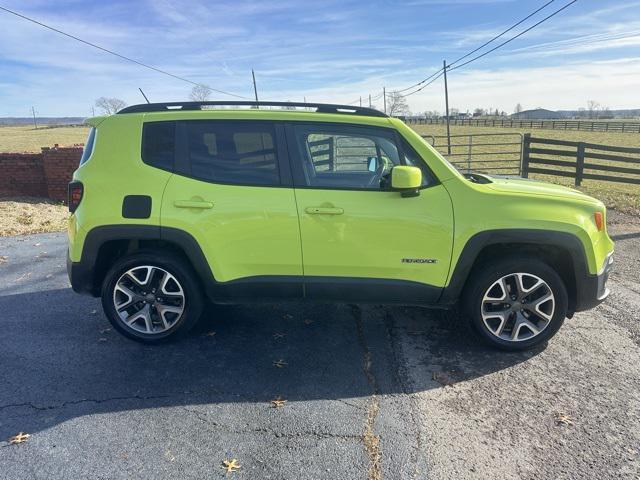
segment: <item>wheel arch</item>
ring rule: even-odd
[[[157,249],[168,250],[184,259],[196,272],[201,285],[208,280],[214,280],[214,276],[204,255],[197,241],[188,233],[182,230],[172,228],[149,225],[106,225],[97,227],[89,231],[85,239],[80,262],[74,265],[77,275],[82,278],[73,282],[74,290],[99,296],[102,283],[108,270],[115,260],[127,254],[142,249]]]
[[[480,268],[484,264],[499,255],[503,256],[519,254],[540,258],[551,266],[561,277],[566,286],[569,297],[569,311],[574,313],[578,299],[579,281],[588,275],[587,259],[581,242],[577,236],[566,232],[561,232],[527,229],[507,229],[481,232],[470,238],[465,245],[452,272],[448,285],[444,289],[441,299],[441,303],[455,303],[460,297],[463,291],[467,280],[476,268]]]

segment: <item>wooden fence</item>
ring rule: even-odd
[[[522,176],[527,178],[530,173],[543,174],[574,178],[576,186],[580,186],[582,181],[586,179],[623,183],[640,184],[640,148],[612,146],[533,137],[529,134],[523,135]]]
[[[630,122],[616,121],[578,120],[523,120],[501,119],[451,119],[449,124],[461,126],[476,126],[510,128],[548,129],[601,132],[634,133],[640,133],[640,121],[628,121]],[[442,118],[437,118],[401,117],[408,124],[421,125],[436,124],[446,124],[446,119]]]

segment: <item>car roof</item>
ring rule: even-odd
[[[349,105],[329,104],[319,103],[283,102],[219,101],[204,101],[202,102],[178,102],[152,103],[133,105],[120,110],[117,114],[161,112],[192,111],[205,111],[216,110],[216,107],[243,107],[236,110],[249,110],[256,115],[266,111],[272,111],[275,106],[279,112],[295,113],[304,112],[325,113],[387,118],[386,114],[376,109]]]

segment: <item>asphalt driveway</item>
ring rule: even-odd
[[[96,299],[76,295],[69,287],[64,264],[66,245],[64,233],[0,238],[0,478],[248,478],[307,479],[334,478],[639,478],[640,466],[640,220],[612,214],[611,232],[617,237],[616,269],[611,279],[612,297],[596,310],[574,316],[547,346],[531,352],[508,354],[486,349],[470,336],[453,314],[416,308],[357,305],[291,304],[209,307],[201,323],[185,341],[156,347],[141,346],[113,332]],[[227,475],[220,462],[236,458],[242,468]],[[20,431],[32,435],[26,442],[12,446],[7,440]],[[287,401],[278,408],[270,402],[279,397]]]

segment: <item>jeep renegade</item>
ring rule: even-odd
[[[604,204],[571,188],[519,178],[459,173],[447,160],[402,121],[372,109],[320,104],[233,102],[191,102],[133,105],[111,116],[88,119],[92,127],[79,165],[69,186],[68,273],[74,291],[101,297],[105,313],[117,331],[136,340],[153,344],[186,333],[199,318],[205,300],[232,303],[294,299],[449,307],[459,304],[464,318],[482,338],[494,346],[514,350],[526,349],[549,339],[573,313],[594,307],[609,295],[605,285],[612,263],[613,243],[607,234]]]

